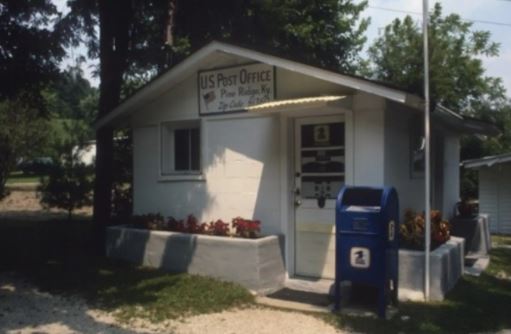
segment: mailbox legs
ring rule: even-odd
[[[388,282],[386,281],[385,281],[382,286],[380,286],[378,294],[378,316],[381,318],[385,318],[386,304],[386,286]]]
[[[340,310],[340,298],[341,300],[340,291],[340,286],[339,282],[335,281],[335,285],[334,289],[335,295],[335,300],[333,310],[333,312],[336,312]]]

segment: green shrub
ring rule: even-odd
[[[71,219],[73,211],[84,206],[91,205],[92,201],[93,177],[93,167],[74,161],[71,159],[63,162],[57,162],[51,170],[47,178],[41,180],[41,185],[38,189],[41,197],[40,200],[42,205],[47,208],[59,208],[68,211],[68,218]]]

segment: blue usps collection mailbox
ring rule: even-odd
[[[390,300],[397,304],[398,278],[398,241],[399,209],[397,191],[391,187],[378,188],[345,186],[339,193],[336,205],[336,265],[335,288],[335,309],[339,311],[341,298],[340,281],[350,281],[354,284],[371,286],[378,289],[378,315],[385,318],[386,303]]]

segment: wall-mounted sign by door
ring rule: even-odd
[[[198,72],[199,102],[199,111],[201,115],[215,114],[219,114],[242,111],[250,106],[271,101],[275,99],[275,71],[274,67],[266,64],[250,64],[239,66],[203,71]]]

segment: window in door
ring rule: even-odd
[[[324,197],[327,199],[335,199],[345,181],[345,127],[343,122],[334,122],[336,123],[310,124],[301,125],[301,138],[300,157],[301,179],[302,183],[301,190],[301,197],[307,199],[313,199]]]

